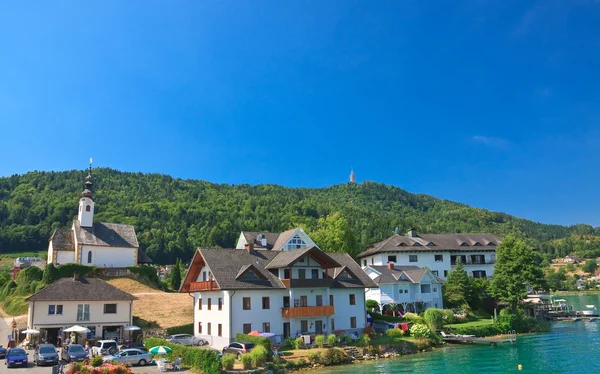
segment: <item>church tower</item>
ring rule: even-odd
[[[93,187],[92,178],[91,171],[92,173],[91,158],[90,160],[90,166],[88,174],[85,180],[85,188],[81,195],[82,196],[79,202],[78,220],[81,227],[93,227],[94,203],[92,199],[93,195]]]
[[[350,178],[349,176],[350,183],[356,183],[356,179],[355,174],[353,170],[354,169],[351,169]]]

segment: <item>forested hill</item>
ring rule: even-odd
[[[109,169],[94,169],[94,178],[96,221],[131,224],[135,226],[141,247],[158,263],[172,263],[177,256],[188,260],[197,246],[213,246],[232,247],[241,231],[280,231],[301,225],[309,234],[318,228],[318,219],[336,213],[347,221],[359,249],[391,235],[396,226],[403,232],[413,226],[418,232],[439,233],[471,233],[486,232],[500,234],[515,233],[533,239],[548,252],[547,243],[550,239],[569,237],[572,233],[595,234],[592,226],[582,225],[570,227],[540,224],[501,213],[496,213],[424,195],[411,194],[399,188],[371,182],[337,185],[325,188],[290,188],[274,185],[225,185],[196,180],[183,180],[164,175],[121,172]],[[22,175],[0,178],[0,252],[31,250],[45,251],[53,230],[60,227],[68,227],[77,214],[77,207],[86,172],[81,170],[61,172],[32,172]]]

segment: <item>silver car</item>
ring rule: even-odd
[[[200,338],[198,338],[190,334],[175,334],[177,335],[172,335],[165,339],[169,342],[180,344],[188,346],[202,346],[207,344],[209,343],[205,340]]]
[[[114,361],[131,365],[135,365],[144,366],[147,364],[152,362],[152,354],[143,351],[139,349],[125,349],[114,355],[106,356],[103,357],[103,361],[106,362]]]

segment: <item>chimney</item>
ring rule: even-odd
[[[267,241],[266,237],[263,237],[261,240],[261,246],[266,248],[267,246]]]
[[[79,274],[75,272],[73,274],[73,280],[75,281],[79,281]]]
[[[416,230],[414,228],[410,228],[407,233],[406,236],[409,237],[416,237],[418,236]]]
[[[253,250],[254,248],[254,244],[252,243],[246,243],[245,245],[245,249],[249,252]]]
[[[394,263],[391,263],[391,262],[387,264],[388,269],[393,270],[394,270]]]

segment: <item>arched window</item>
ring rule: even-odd
[[[90,263],[92,262],[92,254],[91,250],[89,251],[88,252],[88,257],[87,262]]]
[[[90,212],[91,208],[90,205],[87,205],[86,208],[86,212]]]

